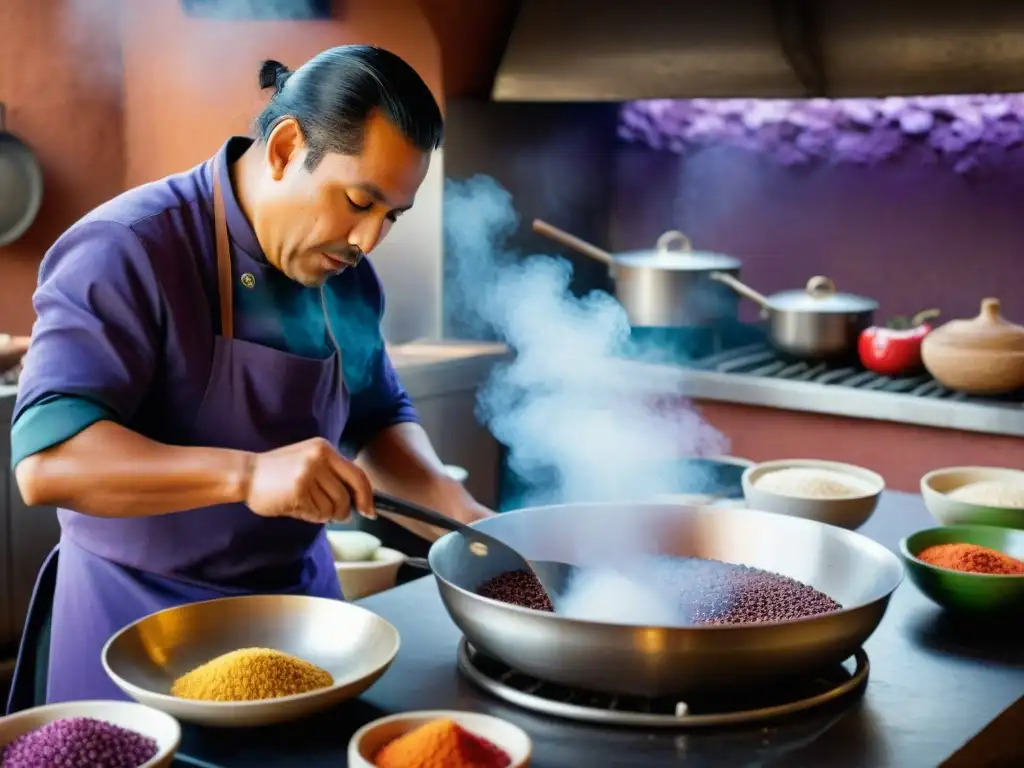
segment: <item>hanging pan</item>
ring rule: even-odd
[[[13,243],[25,233],[34,221],[41,206],[43,194],[43,176],[41,167],[34,153],[26,143],[5,129],[5,106],[0,102],[0,247]]]

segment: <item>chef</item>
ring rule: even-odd
[[[411,207],[444,131],[439,106],[415,70],[391,52],[369,46],[344,46],[324,51],[293,73],[277,62],[264,62],[259,83],[274,94],[254,124],[255,139],[231,138],[213,158],[189,171],[129,191],[91,212],[63,235],[45,256],[33,302],[37,318],[21,378],[11,437],[17,484],[27,504],[58,506],[61,534],[56,569],[46,701],[124,697],[101,669],[101,648],[114,632],[149,613],[184,603],[252,593],[291,593],[342,599],[323,523],[357,513],[373,517],[372,484],[467,522],[491,514],[446,474],[385,352],[380,326],[384,303],[379,280],[366,256]],[[431,528],[414,528],[425,537],[437,536]]]

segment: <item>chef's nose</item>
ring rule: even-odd
[[[366,216],[361,219],[351,232],[349,238],[349,244],[357,247],[365,254],[370,253],[380,240],[384,224],[384,217]]]

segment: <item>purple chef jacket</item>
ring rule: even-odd
[[[235,318],[233,297],[238,285],[250,287],[284,277],[267,262],[231,188],[229,162],[248,147],[248,139],[231,139],[216,157],[188,172],[134,189],[92,212],[61,237],[44,259],[34,302],[38,317],[20,385],[15,420],[24,409],[55,395],[89,398],[126,427],[163,443],[264,451],[318,436],[340,445],[348,423],[353,381],[361,392],[381,378],[391,401],[363,397],[368,406],[354,418],[360,434],[350,436],[356,447],[384,427],[416,418],[384,351],[379,326],[383,306],[379,282],[367,260],[327,282],[318,297],[334,343],[324,355],[304,356],[250,341],[273,317],[260,311]],[[140,518],[103,518],[58,510],[62,533],[54,599],[47,702],[91,698],[126,698],[106,676],[99,661],[103,644],[120,628],[150,613],[183,603],[251,593],[297,593],[342,599],[323,527],[295,520],[261,518],[239,503]],[[230,260],[231,285],[218,285],[218,258]],[[217,251],[217,226],[223,222],[224,247]]]

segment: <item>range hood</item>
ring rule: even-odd
[[[640,99],[757,97],[764,98],[853,97],[971,93],[1024,92],[1024,3],[1007,0],[729,0],[524,0],[496,75],[491,97],[499,101],[622,101]]]

